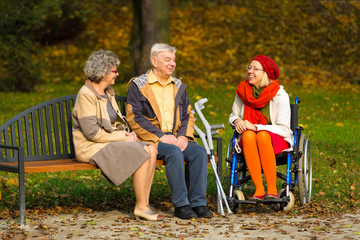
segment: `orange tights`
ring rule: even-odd
[[[252,179],[254,183],[256,190],[254,196],[260,196],[265,194],[264,186],[263,184],[261,167],[262,167],[265,177],[267,185],[267,194],[277,194],[276,181],[276,162],[274,150],[272,144],[271,138],[268,132],[264,131],[256,132],[250,130],[246,130],[242,135],[243,149],[246,163]]]

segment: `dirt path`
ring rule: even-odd
[[[4,239],[343,239],[360,239],[360,211],[354,214],[331,215],[317,218],[303,215],[292,215],[284,212],[272,213],[255,213],[233,214],[226,217],[215,215],[212,219],[192,220],[181,220],[172,216],[170,212],[166,213],[168,217],[162,222],[136,221],[131,213],[118,211],[98,212],[82,212],[70,214],[50,215],[49,214],[31,215],[27,216],[27,226],[23,228],[18,227],[18,219],[14,220],[11,218],[0,220],[0,236]]]

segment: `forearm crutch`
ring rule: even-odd
[[[204,147],[210,159],[211,164],[215,175],[218,193],[220,197],[219,199],[220,201],[220,210],[222,210],[221,215],[225,215],[222,209],[222,200],[224,200],[227,210],[228,214],[231,214],[232,212],[228,204],[221,182],[217,173],[215,161],[215,157],[212,138],[212,130],[218,131],[217,130],[225,127],[222,125],[214,125],[210,126],[208,122],[205,118],[201,111],[204,107],[203,103],[208,102],[206,98],[202,99],[201,99],[194,104],[194,107],[196,112],[200,118],[205,128],[206,132],[206,138],[204,133],[197,127],[196,128],[200,133],[201,134],[198,133],[202,140],[204,144]]]
[[[194,128],[197,134],[198,134],[202,141],[205,149],[209,158],[213,169],[215,173],[217,173],[213,166],[212,162],[212,158],[210,155],[209,146],[208,148],[208,143],[207,143],[205,134],[195,125],[194,124]],[[216,181],[217,193],[217,197],[219,201],[220,213],[220,214],[224,216],[225,214],[223,209],[222,200],[221,190],[219,189],[219,185],[217,179]]]

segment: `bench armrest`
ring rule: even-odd
[[[19,149],[23,147],[17,146],[4,145],[0,145],[0,148],[9,149],[19,150]]]
[[[18,166],[17,167],[11,166],[2,165],[3,161],[1,161],[1,160],[5,158],[0,158],[0,169],[1,170],[18,173],[24,173],[24,162],[25,156],[24,147],[18,146],[0,145],[0,149],[8,149],[6,154],[9,155],[10,153],[9,149],[15,150],[17,153]],[[1,154],[3,154],[2,152]]]

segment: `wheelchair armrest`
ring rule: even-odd
[[[297,126],[295,129],[295,130],[302,131],[304,128],[301,126]]]

